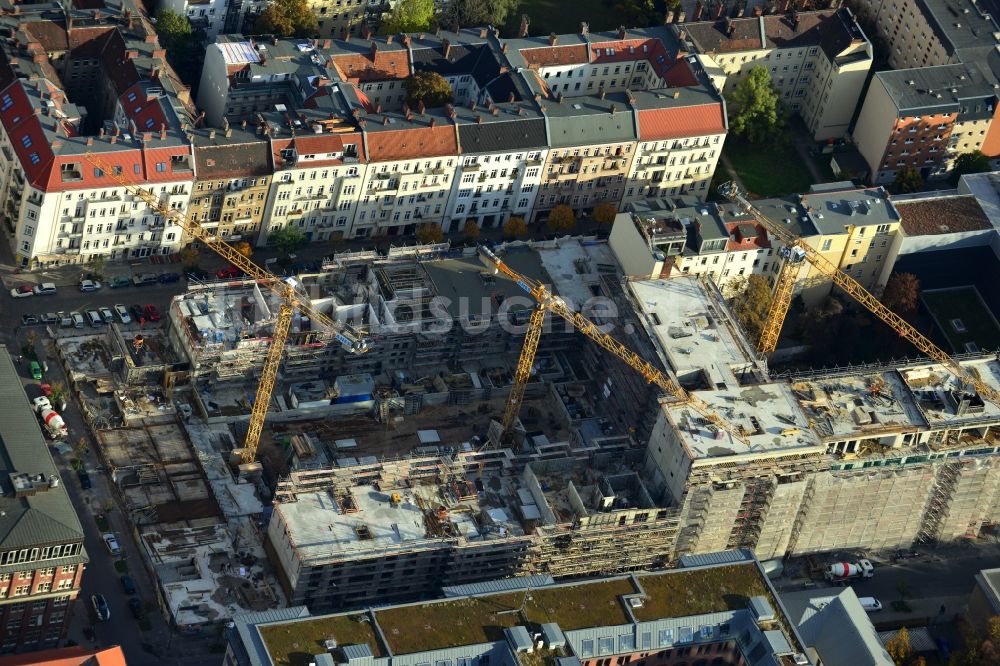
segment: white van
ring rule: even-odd
[[[865,611],[871,613],[880,611],[883,607],[882,603],[875,597],[859,597],[859,601]]]

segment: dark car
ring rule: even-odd
[[[136,586],[133,580],[130,576],[126,575],[120,576],[120,581],[124,590],[127,594],[131,595],[135,594],[136,590]]]
[[[145,316],[147,320],[154,322],[160,321],[160,315],[156,307],[152,304],[147,304],[145,307]]]
[[[169,284],[178,282],[181,278],[181,275],[179,273],[172,272],[160,274],[158,279],[161,284]]]
[[[216,272],[216,277],[220,279],[230,279],[239,277],[242,273],[239,269],[234,266],[227,266],[227,267]]]
[[[139,619],[144,618],[144,613],[142,601],[137,597],[131,597],[128,601],[129,608],[134,618]]]
[[[138,323],[140,318],[145,319],[145,312],[142,306],[137,304],[135,304],[129,307],[129,312],[132,316],[133,322]]]
[[[80,483],[82,489],[87,490],[92,488],[92,484],[89,475],[86,471],[81,469],[77,473]]]
[[[22,325],[27,326],[37,325],[40,323],[39,319],[35,315],[27,314],[23,314],[21,319],[22,321]]]
[[[128,277],[124,276],[116,276],[108,279],[108,286],[113,289],[127,287],[131,285],[131,281]]]
[[[894,560],[903,560],[915,558],[920,555],[917,551],[910,549],[906,550],[898,550],[894,552]]]

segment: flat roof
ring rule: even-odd
[[[313,618],[263,625],[258,627],[261,638],[273,662],[278,666],[294,666],[300,663],[293,655],[307,653],[310,658],[315,654],[326,652],[326,641],[333,638],[339,647],[350,645],[367,645],[375,658],[386,656],[386,652],[377,635],[369,614],[363,613],[342,615]]]
[[[934,235],[994,229],[976,196],[944,196],[920,200],[897,201],[896,206],[900,213],[902,226],[908,236]]]
[[[866,374],[854,374],[810,380],[799,380],[791,382],[791,388],[799,404],[817,433],[824,439],[855,436],[922,428],[926,425],[909,389],[895,370]]]
[[[714,298],[699,279],[693,276],[680,276],[676,278],[630,282],[629,286],[644,317],[646,326],[669,365],[681,379],[694,373],[703,372],[712,387],[738,385],[735,371],[754,362],[737,327],[729,320],[728,311],[720,299]]]
[[[591,299],[600,294],[601,276],[616,276],[619,272],[619,266],[607,242],[598,242],[584,243],[574,239],[567,239],[543,244],[535,244],[541,265],[552,281],[553,290],[570,304],[574,310],[578,310]]]
[[[899,374],[914,396],[917,405],[926,421],[931,425],[946,422],[957,425],[965,421],[984,421],[997,422],[1000,418],[1000,406],[978,397],[972,400],[966,411],[960,414],[957,408],[964,393],[964,389],[957,377],[941,365],[935,364],[926,364],[900,369]],[[1000,363],[993,356],[961,362],[962,367],[968,372],[975,375],[994,390],[1000,392]]]
[[[699,413],[691,407],[675,403],[664,403],[663,407],[677,425],[676,432],[694,460],[739,455],[756,455],[781,452],[798,448],[821,448],[821,443],[798,404],[788,384],[782,382],[697,392],[697,396],[708,408],[728,423],[742,429],[749,443],[743,443],[727,432],[712,428]]]
[[[483,317],[495,314],[495,309],[491,313],[489,304],[497,293],[506,299],[517,297],[523,302],[516,301],[506,306],[512,311],[534,307],[530,296],[503,274],[495,274],[475,256],[426,261],[422,265],[434,286],[436,295],[445,299],[442,303],[452,318],[471,317]],[[545,283],[550,283],[549,277],[543,267],[537,252],[528,247],[511,247],[500,255],[503,261],[517,272]]]

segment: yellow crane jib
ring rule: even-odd
[[[354,353],[362,353],[368,350],[368,341],[350,326],[333,321],[330,317],[313,309],[296,287],[298,283],[293,279],[284,280],[260,267],[229,244],[204,229],[181,210],[165,206],[153,192],[128,181],[121,174],[124,170],[108,163],[89,150],[85,156],[103,175],[107,176],[169,220],[181,227],[184,231],[253,279],[268,288],[283,300],[272,329],[271,339],[250,415],[247,434],[242,451],[242,461],[246,466],[254,463],[269,404],[280,369],[280,364],[294,311],[298,311],[318,326],[329,332],[348,350]]]
[[[809,244],[766,216],[750,202],[735,183],[731,181],[718,186],[719,193],[738,205],[759,222],[773,239],[777,240],[805,260],[860,304],[888,325],[921,352],[942,365],[961,382],[973,388],[984,398],[1000,406],[1000,393],[977,376],[962,368],[960,364],[904,319],[883,304],[860,283],[824,257]],[[776,291],[758,347],[762,351],[768,347],[772,352],[788,309],[784,301],[790,302],[794,279],[798,273],[798,267],[790,262],[786,262],[776,288],[783,291]],[[782,285],[782,280],[786,279],[786,270],[791,274],[790,284]]]

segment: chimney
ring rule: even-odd
[[[727,37],[731,39],[735,31],[735,24],[732,19],[727,17],[725,24],[725,33]]]
[[[129,58],[138,58],[139,56],[139,51],[136,49],[132,49],[127,51],[126,56]]]
[[[92,146],[94,142],[94,141],[93,137],[88,136],[86,140],[86,145],[88,146]]]
[[[580,25],[580,33],[585,36],[589,34],[589,26],[587,22],[581,22]]]
[[[605,90],[603,86],[600,86],[598,92],[598,98],[603,100],[605,97]]]
[[[508,103],[511,103],[515,102],[516,97],[514,92],[512,91],[511,91],[508,96]]]
[[[144,43],[153,44],[157,43],[157,37],[155,33],[151,33],[144,36]]]
[[[407,108],[405,112],[405,116],[407,121],[412,121],[413,116],[412,111]]]
[[[486,39],[488,34],[488,29],[484,27],[479,29],[479,37],[482,39]]]
[[[153,50],[152,55],[153,58],[162,59],[166,59],[166,50],[161,48],[162,49],[157,49]]]
[[[194,127],[199,127],[204,120],[206,115],[206,112],[202,111],[196,119],[194,123]]]
[[[393,43],[393,35],[389,34],[390,35],[386,35],[385,40],[387,45]]]
[[[404,103],[402,106],[402,111],[404,115],[409,116],[410,114],[410,108],[408,104]]]
[[[618,40],[622,40],[626,39],[627,32],[625,27],[624,25],[620,25],[618,29]]]
[[[232,136],[232,130],[231,128],[227,128],[224,133],[225,137],[227,137],[228,138]],[[165,134],[164,134],[160,136],[162,137],[160,138],[165,138]]]
[[[443,57],[447,60],[450,56],[451,46],[449,39],[442,39],[442,53]]]
[[[383,109],[381,102],[377,102],[375,108],[375,113],[377,114],[381,114]]]
[[[692,20],[696,22],[700,20],[704,8],[702,4],[699,0],[696,3],[694,11]]]
[[[475,99],[470,99],[469,103],[468,104],[470,110],[475,111],[476,107],[476,104]]]
[[[436,37],[440,37],[442,31],[440,25],[436,24],[435,24],[434,29],[434,33]]]
[[[725,8],[724,4],[722,2],[718,2],[713,8],[712,15],[713,20],[719,20],[722,16],[724,12]]]
[[[560,105],[563,101],[563,94],[562,92],[558,93],[556,100]]]
[[[411,44],[411,39],[410,35],[403,33],[405,34],[401,34],[400,42],[405,48],[409,48]]]
[[[332,40],[330,39],[324,39],[321,44],[321,48],[325,50],[331,49],[332,45]],[[350,35],[349,32],[347,36],[349,40]]]
[[[166,140],[166,125],[162,123],[161,122],[160,129],[160,140]]]
[[[358,122],[359,127],[363,129],[366,125],[368,120],[364,118],[360,118]]]
[[[247,121],[245,118],[241,123],[241,128],[242,130],[246,130],[247,126]]]
[[[615,104],[612,104],[610,107],[610,113],[611,115],[615,115],[617,111],[617,108]]]
[[[275,35],[276,36],[272,36],[272,41],[271,39],[272,45],[277,45],[278,41],[279,41],[277,36]]]
[[[364,40],[370,40],[372,35],[371,29],[366,25],[362,28],[361,35]]]
[[[214,140],[216,137],[216,130],[214,129],[210,129],[208,135],[209,140]]]
[[[383,116],[383,120],[382,122],[383,126],[387,126],[389,123],[389,117],[387,116]]]
[[[501,49],[502,53],[507,53],[508,47],[507,41],[506,43],[505,41],[502,45]]]
[[[348,30],[346,27],[342,27],[340,33],[340,38],[342,41],[349,42],[349,39],[350,35]]]
[[[456,36],[460,36],[460,29],[461,31],[460,25],[458,21],[454,21],[452,25],[452,32],[454,32]]]
[[[678,41],[682,43],[682,45],[686,38],[686,31],[684,30],[680,30],[678,34]]]
[[[432,117],[429,122],[429,126],[433,129],[436,125],[436,118],[434,118]]]
[[[763,14],[763,8],[759,5],[755,5],[753,9],[753,16],[756,17],[761,17]]]
[[[550,46],[555,46],[557,43],[557,36],[555,32],[551,32],[549,36],[549,40]]]
[[[60,139],[56,139],[51,142],[51,147],[54,151],[57,150],[62,147],[63,143]]]
[[[482,122],[482,118],[481,116],[477,114],[475,117],[475,120],[476,124],[481,124]]]
[[[424,115],[426,108],[424,101],[422,99],[418,100],[417,109],[417,113],[420,115]]]
[[[498,116],[499,114],[499,108],[495,106],[491,109],[492,116]]]
[[[528,36],[529,28],[530,23],[527,15],[523,13],[520,23],[517,35],[520,38],[525,38]]]
[[[118,137],[117,135],[111,135],[110,138],[110,143],[112,144],[116,144]],[[55,147],[55,142],[53,142],[53,147]]]
[[[104,138],[105,136],[105,130],[102,126],[99,130],[99,138]]]

